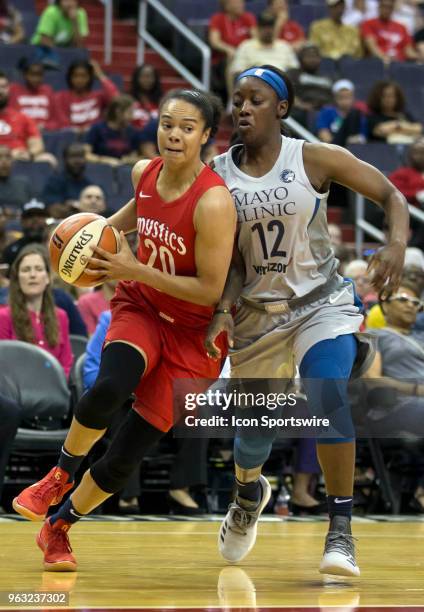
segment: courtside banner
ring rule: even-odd
[[[355,438],[424,438],[424,381],[414,379],[397,381],[394,387],[392,378],[364,379],[348,381],[340,379],[305,379],[294,381],[290,379],[249,379],[221,378],[216,381],[204,379],[178,379],[174,381],[174,437],[232,438],[235,434],[247,437],[315,438],[319,440],[336,441],[351,440]]]

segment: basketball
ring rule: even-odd
[[[93,287],[100,284],[104,281],[104,275],[90,276],[85,273],[88,260],[93,254],[90,246],[98,246],[113,254],[118,253],[120,246],[120,238],[118,233],[107,221],[104,217],[93,213],[78,213],[63,220],[52,234],[49,245],[50,256],[53,269],[64,282],[80,287]],[[101,257],[96,253],[97,258]]]

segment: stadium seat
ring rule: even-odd
[[[70,392],[63,368],[56,358],[46,351],[35,345],[17,340],[2,340],[0,344],[0,386],[4,395],[16,401],[24,409],[24,420],[16,438],[14,448],[26,448],[30,440],[38,448],[43,448],[54,446],[58,440],[64,437],[63,424],[69,413],[70,403]]]
[[[114,169],[110,166],[106,164],[96,163],[87,163],[86,170],[86,174],[89,179],[93,184],[101,186],[105,192],[107,200],[110,196],[110,195],[115,193],[114,178]]]
[[[372,142],[367,144],[352,144],[348,146],[348,149],[356,156],[362,160],[375,166],[383,172],[387,174],[399,167],[401,161],[399,152],[396,146],[384,143],[374,143]]]
[[[49,177],[54,171],[51,165],[46,162],[41,162],[21,161],[19,160],[14,162],[12,169],[12,175],[25,175],[30,181],[36,193],[37,194],[41,193],[45,183]]]
[[[117,207],[112,209],[117,210],[124,204],[130,200],[134,195],[134,190],[132,184],[131,175],[132,167],[127,165],[118,167],[117,172],[117,198],[119,199],[119,203],[117,200]]]
[[[71,343],[72,351],[74,359],[75,363],[81,355],[85,353],[87,343],[88,339],[84,336],[74,334],[70,334],[69,338]]]
[[[27,41],[29,42],[36,29],[38,23],[39,17],[35,12],[26,10],[22,12],[22,19],[25,32],[25,36]]]
[[[72,394],[73,402],[74,407],[84,393],[83,373],[86,354],[84,351],[77,359],[75,359],[73,367],[71,371],[69,382]]]
[[[297,21],[305,30],[307,32],[310,26],[313,21],[327,17],[327,7],[323,4],[306,4],[304,5],[291,6],[290,12],[290,16],[291,20]]]
[[[63,161],[63,151],[65,147],[77,141],[78,139],[78,134],[74,130],[68,129],[61,130],[44,132],[43,135],[44,144],[47,151],[55,155],[60,165]]]
[[[376,81],[381,80],[385,78],[385,71],[383,62],[377,58],[368,58],[356,60],[346,56],[340,59],[339,67],[341,78],[345,78],[351,80],[356,85],[366,85],[369,87]]]

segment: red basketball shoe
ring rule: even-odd
[[[13,507],[16,512],[29,519],[35,521],[39,521],[44,520],[50,506],[60,503],[65,493],[73,487],[74,482],[67,483],[68,477],[68,473],[64,470],[58,467],[54,467],[43,479],[32,485],[24,489],[13,501]]]
[[[53,527],[50,522],[50,519],[47,519],[44,524],[36,539],[37,544],[44,554],[44,569],[48,571],[76,571],[77,564],[71,548],[67,532],[71,526],[60,518],[55,522]]]

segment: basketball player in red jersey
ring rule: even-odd
[[[161,104],[158,142],[161,158],[137,163],[133,170],[135,197],[108,221],[121,232],[122,248],[115,256],[97,248],[91,262],[97,273],[101,270],[106,278],[121,280],[111,304],[112,319],[96,384],[80,399],[58,463],[45,478],[23,491],[14,501],[15,510],[31,520],[43,520],[50,506],[59,503],[66,492],[73,487],[74,475],[89,450],[104,434],[114,414],[134,391],[136,396],[134,408],[123,423],[104,456],[85,473],[79,486],[57,512],[46,520],[37,538],[37,543],[44,553],[44,568],[53,571],[74,571],[77,565],[69,543],[67,532],[74,523],[124,487],[126,480],[148,450],[173,424],[173,381],[178,378],[215,378],[219,376],[220,363],[207,356],[203,343],[213,310],[222,293],[231,258],[236,222],[234,204],[222,179],[200,161],[200,149],[216,131],[219,121],[219,108],[213,96],[194,90],[179,90],[168,95]],[[136,259],[123,234],[138,229],[140,244]],[[222,351],[227,350],[222,337]]]

